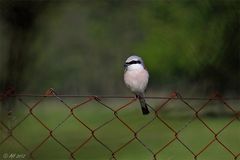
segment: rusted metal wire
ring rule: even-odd
[[[237,152],[228,147],[218,136],[231,125],[234,121],[239,121],[240,115],[240,111],[232,106],[227,102],[230,100],[240,100],[240,98],[236,97],[223,98],[218,93],[206,98],[198,97],[182,97],[179,93],[175,92],[165,97],[146,97],[147,100],[154,99],[163,100],[158,106],[152,106],[148,104],[154,114],[147,123],[143,124],[139,129],[135,129],[118,114],[127,108],[136,101],[136,97],[126,96],[114,96],[78,95],[58,95],[53,89],[49,89],[44,95],[32,94],[16,94],[12,89],[0,95],[0,101],[4,101],[9,98],[16,98],[21,104],[27,108],[28,112],[26,115],[13,126],[8,126],[2,119],[0,122],[0,129],[7,131],[7,136],[1,139],[0,140],[0,147],[4,145],[8,141],[12,139],[23,148],[28,155],[28,159],[38,159],[35,153],[50,139],[52,139],[68,153],[70,159],[77,159],[76,154],[88,144],[92,140],[94,140],[102,146],[109,154],[109,159],[113,159],[117,160],[119,152],[122,150],[134,141],[140,144],[148,153],[152,155],[152,159],[157,160],[159,155],[165,150],[174,142],[178,142],[192,155],[192,159],[197,159],[212,145],[216,142],[235,160],[240,158],[240,150]],[[86,139],[73,149],[71,149],[54,134],[55,131],[65,123],[69,118],[74,118],[78,124],[84,127],[90,132]],[[53,128],[50,127],[43,121],[39,117],[34,111],[48,97],[54,98],[66,107],[68,113],[63,120],[62,120]],[[40,143],[36,144],[34,148],[30,148],[19,139],[17,138],[16,133],[12,134],[17,127],[23,125],[23,122],[30,116],[36,120],[48,133],[48,134]],[[209,143],[196,152],[186,143],[178,136],[196,120],[202,124],[209,132],[213,137]],[[210,127],[208,123],[204,121],[200,114],[212,101],[217,101],[225,106],[231,113],[231,118],[220,130],[216,131]],[[143,130],[155,121],[157,121],[169,129],[169,131],[174,137],[166,142],[166,143],[156,150],[152,149],[149,144],[143,141],[139,136]],[[161,116],[160,112],[166,108],[169,103],[176,100],[180,101],[187,108],[194,113],[190,119],[178,130],[171,125]],[[129,131],[130,137],[128,140],[116,148],[112,148],[98,137],[96,133],[100,130],[104,130],[104,127],[110,124],[115,120],[119,122]],[[100,105],[107,110],[112,113],[112,117],[96,127],[92,127],[90,126],[76,114],[76,110],[91,102],[94,102]],[[102,101],[105,99],[111,99],[114,98],[120,100],[128,100],[125,104],[115,107],[110,106]],[[84,100],[79,103],[72,106],[66,103],[62,98],[83,98]],[[30,105],[22,97],[34,97],[38,99],[37,101]],[[202,105],[196,107],[190,104],[187,100],[204,101]],[[235,143],[239,143],[240,148],[240,141]],[[240,129],[240,122],[239,127]]]

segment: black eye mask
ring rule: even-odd
[[[127,65],[136,64],[141,64],[141,61],[137,60],[134,60],[132,61],[124,63]]]

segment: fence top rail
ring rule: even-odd
[[[79,98],[107,99],[112,99],[116,98],[117,99],[136,98],[134,95],[129,96],[129,95],[92,95],[72,94],[59,94],[52,88],[48,89],[44,94],[26,93],[28,94],[22,93],[17,93],[15,89],[14,88],[10,88],[1,93],[0,94],[0,100],[2,100],[6,98],[7,97],[56,97]],[[236,96],[227,97],[223,96],[218,92],[215,92],[209,96],[203,97],[186,96],[182,96],[181,93],[174,91],[171,93],[167,95],[169,96],[145,96],[146,99],[164,99],[183,100],[240,100],[240,95]]]
[[[91,98],[108,99],[122,99],[131,98],[135,98],[135,96],[115,95],[90,95],[72,94],[63,94],[53,95],[35,94],[15,94],[7,96],[10,97],[53,97],[53,98],[57,96],[57,97],[76,98],[87,98],[87,97]],[[218,96],[200,97],[193,97],[171,96],[145,96],[146,99],[172,99],[179,100],[177,99],[190,100],[240,100],[240,97],[226,97]]]

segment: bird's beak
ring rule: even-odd
[[[128,68],[126,67],[128,66],[125,62],[124,67],[124,68]]]

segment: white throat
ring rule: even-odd
[[[127,70],[131,71],[129,70],[139,70],[144,69],[143,65],[141,64],[132,64],[128,66],[127,69]]]

